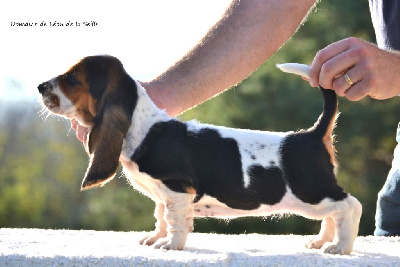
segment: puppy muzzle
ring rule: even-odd
[[[59,112],[58,108],[60,107],[60,100],[58,96],[53,92],[54,90],[54,86],[52,82],[48,81],[41,84],[37,87],[39,91],[39,92],[42,96],[42,100],[44,105],[52,112],[57,113]]]

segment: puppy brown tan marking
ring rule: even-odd
[[[131,89],[135,84],[127,75],[118,59],[111,57],[87,57],[69,69],[66,73],[40,85],[39,90],[43,97],[44,103],[52,112],[70,119],[75,118],[82,126],[91,127],[86,146],[90,157],[89,165],[82,184],[82,190],[96,186],[103,185],[112,179],[117,171],[123,140],[130,125],[131,114],[134,108],[134,102],[136,91]],[[69,109],[67,114],[61,111]],[[53,98],[54,101],[47,101]]]
[[[320,234],[307,244],[308,248],[322,248],[325,252],[335,254],[348,254],[352,251],[353,243],[357,235],[361,212],[361,205],[355,198],[345,192],[337,183],[335,176],[335,159],[332,134],[337,112],[337,98],[333,91],[320,88],[324,99],[323,112],[315,125],[307,130],[283,133],[235,129],[199,123],[195,121],[183,122],[168,116],[164,111],[157,108],[148,96],[144,88],[127,74],[119,60],[109,56],[94,56],[83,59],[66,73],[40,85],[39,90],[43,98],[43,102],[50,111],[66,118],[78,120],[80,124],[91,127],[87,142],[89,165],[82,184],[82,189],[103,185],[114,177],[120,160],[124,162],[124,172],[132,185],[156,203],[156,210],[154,214],[157,219],[156,230],[140,241],[141,244],[164,249],[183,249],[188,235],[193,229],[193,216],[210,216],[224,218],[234,218],[240,216],[265,216],[277,213],[291,213],[323,221]],[[308,66],[292,64],[281,66],[285,72],[292,67],[297,74],[308,75]]]

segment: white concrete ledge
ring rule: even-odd
[[[318,250],[308,250],[303,246],[310,237],[306,236],[284,235],[280,236],[251,234],[245,235],[225,235],[193,233],[189,235],[185,251],[162,251],[138,245],[138,241],[146,233],[129,232],[80,231],[66,230],[14,229],[0,229],[0,266],[322,266],[400,266],[400,237],[358,237],[355,244],[353,253],[349,256],[341,256],[324,254]]]

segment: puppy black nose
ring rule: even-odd
[[[45,82],[41,84],[38,87],[39,93],[43,94],[46,90],[48,90],[52,89],[52,85],[48,82]]]

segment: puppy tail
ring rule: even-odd
[[[327,149],[330,153],[332,157],[332,161],[336,161],[334,159],[333,134],[333,130],[336,124],[336,119],[338,115],[338,102],[336,93],[332,90],[325,89],[319,86],[322,92],[324,101],[323,111],[318,120],[308,131],[312,133],[319,138],[323,138],[322,139]],[[288,63],[284,64],[278,64],[277,67],[284,72],[300,75],[304,77],[309,78],[310,66],[304,64],[292,63]]]
[[[296,63],[286,63],[284,64],[277,64],[276,66],[282,71],[288,73],[296,74],[307,78],[308,80],[311,67],[308,65]]]

